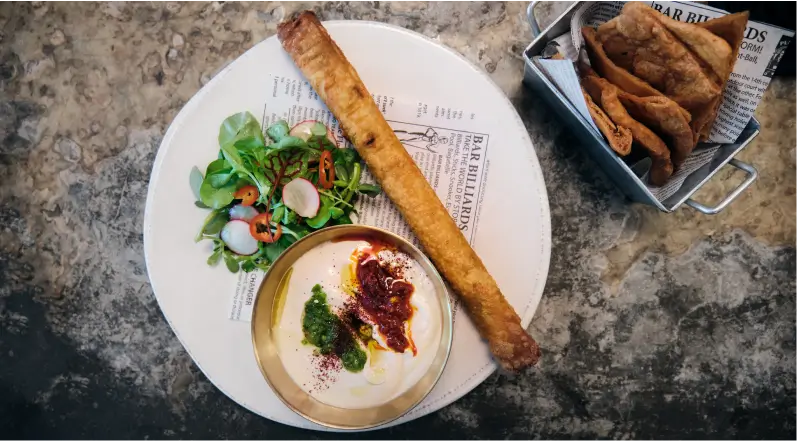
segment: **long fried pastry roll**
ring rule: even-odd
[[[284,48],[340,123],[345,133],[367,164],[370,170],[417,236],[427,254],[460,297],[482,336],[488,341],[492,354],[503,367],[510,370],[517,370],[536,363],[540,354],[537,343],[526,333],[517,314],[502,294],[496,282],[465,238],[423,175],[383,117],[355,70],[312,12],[306,11],[279,25],[278,36]]]

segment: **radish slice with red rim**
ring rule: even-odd
[[[317,214],[320,204],[320,197],[317,189],[309,180],[302,178],[296,178],[284,186],[282,190],[282,198],[284,205],[293,210],[300,216],[307,218],[312,218]]]
[[[229,214],[231,220],[242,220],[248,222],[259,214],[259,213],[254,207],[237,204],[230,209]]]
[[[230,250],[239,255],[251,255],[258,251],[258,241],[250,234],[250,227],[248,223],[242,220],[230,220],[222,229],[220,235],[221,239]]]
[[[316,120],[306,120],[297,124],[290,129],[289,135],[299,138],[306,141],[313,135],[318,136],[326,135],[327,139],[334,144],[337,145],[336,139],[331,131],[322,123]]]

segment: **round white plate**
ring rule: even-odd
[[[324,430],[287,409],[268,387],[255,361],[248,322],[228,320],[227,311],[237,278],[221,265],[212,269],[206,265],[210,244],[193,242],[207,212],[196,208],[187,178],[193,165],[202,169],[218,155],[217,130],[225,117],[243,110],[262,108],[264,97],[252,91],[272,72],[292,72],[301,77],[275,36],[261,42],[223,70],[188,102],[169,127],[157,154],[150,181],[144,223],[144,243],[148,274],[160,307],[179,340],[211,382],[232,399],[249,410],[272,420],[297,427]],[[434,97],[437,102],[453,103],[491,115],[490,147],[493,145],[477,235],[473,246],[521,318],[524,326],[528,326],[539,303],[547,275],[551,247],[549,207],[542,173],[525,127],[504,93],[481,71],[453,51],[421,35],[401,28],[373,22],[335,21],[323,23],[359,73],[368,89],[404,91],[411,97]],[[457,314],[454,330],[454,342],[446,370],[431,394],[418,406],[393,424],[398,424],[423,416],[455,401],[487,378],[495,369],[487,347],[465,314]]]

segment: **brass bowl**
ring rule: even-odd
[[[341,225],[320,230],[302,238],[282,253],[272,265],[261,283],[254,305],[251,327],[255,357],[263,376],[277,396],[292,410],[310,421],[330,428],[350,430],[371,428],[387,423],[400,417],[422,401],[431,391],[443,372],[451,349],[453,323],[448,291],[443,280],[429,259],[417,248],[403,238],[381,229],[362,225]],[[272,330],[274,300],[285,276],[297,259],[310,250],[328,241],[343,239],[348,237],[357,238],[369,237],[393,246],[416,260],[430,278],[440,304],[442,329],[440,342],[434,359],[428,370],[416,384],[399,396],[377,407],[361,409],[345,409],[322,403],[303,390],[291,378],[281,360]]]

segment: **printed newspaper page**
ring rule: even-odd
[[[421,170],[467,239],[472,244],[478,228],[480,205],[489,164],[490,137],[487,123],[475,114],[453,106],[420,100],[410,101],[376,93],[373,97],[387,121]],[[285,120],[292,126],[304,120],[319,120],[332,130],[339,147],[352,147],[345,139],[338,123],[306,80],[301,78],[270,75],[271,92],[260,116],[263,129],[280,119]],[[418,246],[418,241],[397,210],[385,195],[381,194],[375,198],[362,197],[355,208],[359,214],[355,219],[357,223],[383,228],[406,238]],[[251,321],[251,293],[256,292],[262,279],[262,271],[241,274],[232,296],[228,317],[233,320]],[[363,182],[374,183],[374,179],[364,168]]]
[[[592,118],[590,114],[579,82],[578,75],[575,70],[571,61],[567,59],[562,60],[550,59],[540,59],[535,61],[549,79],[556,83],[560,90],[565,96],[591,125],[595,131],[599,130]]]
[[[725,91],[718,115],[710,134],[708,142],[723,143],[734,143],[747,125],[773,76],[777,66],[794,37],[794,32],[771,25],[749,21],[745,33],[734,68]],[[625,2],[588,2],[576,11],[571,20],[571,35],[576,49],[580,48],[582,40],[580,30],[582,26],[597,26],[620,14]],[[702,22],[725,15],[724,11],[696,3],[647,1],[647,5],[675,20],[690,23]]]

